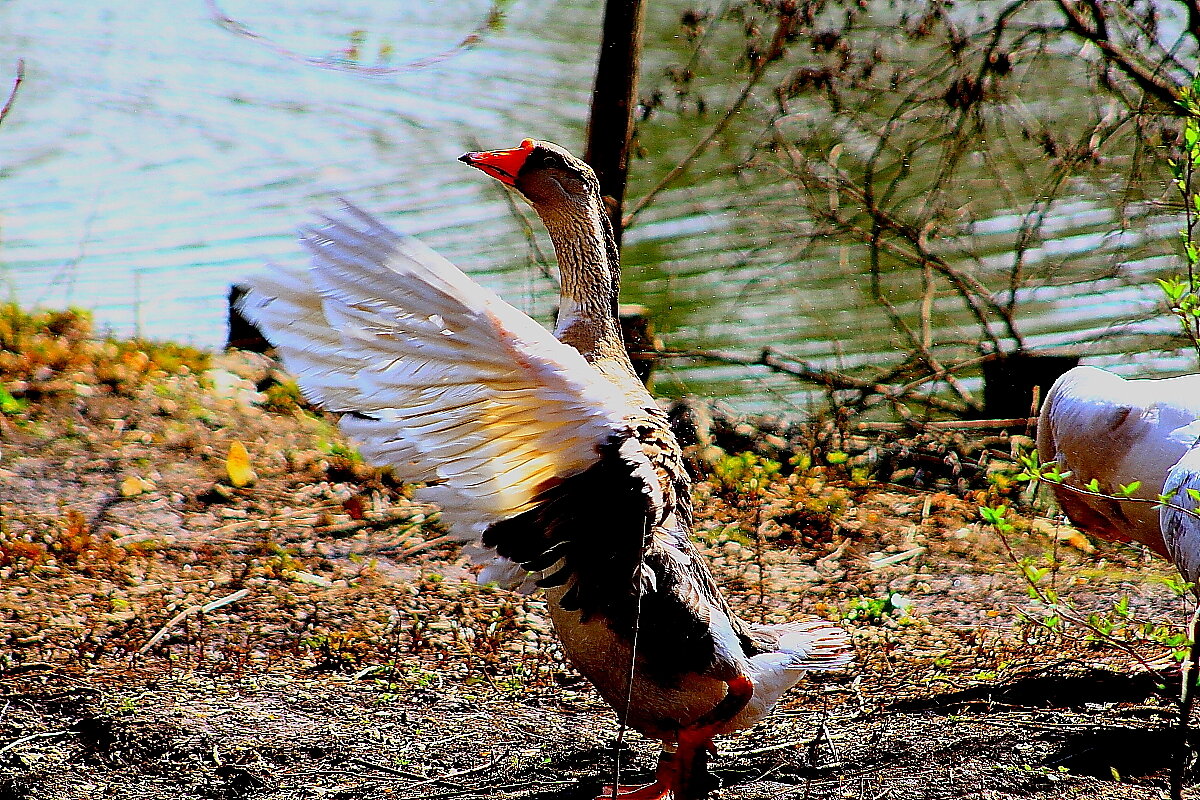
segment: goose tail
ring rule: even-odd
[[[752,626],[752,634],[757,643],[767,650],[749,658],[749,677],[754,686],[754,693],[746,708],[728,726],[729,731],[755,724],[769,713],[782,695],[799,682],[807,671],[837,669],[851,663],[855,654],[846,632],[822,619],[781,624]]]

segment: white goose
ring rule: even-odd
[[[1071,473],[1064,482],[1069,487],[1084,488],[1094,479],[1102,493],[1112,494],[1136,481],[1141,483],[1132,496],[1148,502],[1130,502],[1085,495],[1051,483],[1060,506],[1077,526],[1103,539],[1139,542],[1172,561],[1187,581],[1195,583],[1200,579],[1200,520],[1177,507],[1192,509],[1198,505],[1185,490],[1200,488],[1200,374],[1164,379],[1127,379],[1094,367],[1075,367],[1056,380],[1042,406],[1037,433],[1038,457],[1044,462],[1056,462],[1062,471]],[[1158,508],[1153,501],[1161,494],[1172,495],[1171,505]]]
[[[241,309],[270,339],[310,400],[342,415],[341,426],[372,464],[391,465],[403,480],[427,483],[423,497],[441,505],[454,534],[478,547],[486,565],[480,579],[545,587],[553,622],[567,655],[628,725],[664,743],[654,784],[608,787],[603,797],[630,800],[692,800],[713,788],[706,763],[713,736],[754,724],[809,669],[831,669],[848,663],[851,655],[843,632],[819,620],[768,626],[746,623],[732,612],[691,540],[691,484],[665,416],[637,378],[622,343],[616,310],[620,274],[617,251],[595,175],[586,164],[551,143],[526,140],[515,149],[467,154],[460,159],[513,187],[531,204],[550,231],[561,271],[562,294],[555,337],[413,238],[396,234],[357,208],[302,233],[312,257],[308,268],[278,270],[252,279]]]

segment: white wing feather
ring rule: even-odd
[[[280,269],[250,278],[241,308],[275,346],[309,399],[344,415],[340,426],[359,444],[363,457],[375,465],[391,465],[402,480],[436,483],[422,490],[425,499],[440,505],[454,535],[464,540],[478,540],[488,525],[530,509],[540,489],[582,471],[598,460],[597,447],[628,428],[629,403],[576,350],[557,341],[549,332],[413,238],[398,235],[362,211],[348,205],[347,220],[328,219],[322,227],[303,230],[302,240],[313,256],[308,269]]]

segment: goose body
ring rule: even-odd
[[[692,543],[691,483],[667,419],[637,377],[623,345],[616,313],[619,273],[617,250],[595,176],[588,166],[553,144],[528,140],[515,149],[463,155],[462,160],[513,187],[534,207],[550,233],[559,263],[562,294],[555,336],[411,237],[399,235],[355,207],[301,234],[312,260],[305,268],[279,269],[250,278],[241,310],[272,342],[310,400],[342,415],[340,425],[373,464],[390,465],[403,480],[427,483],[422,496],[440,505],[453,534],[471,545],[484,581],[545,588],[550,614],[567,656],[630,726],[664,742],[656,782],[646,787],[616,787],[603,797],[690,799],[708,793],[706,758],[713,736],[757,723],[806,670],[835,668],[850,661],[845,633],[821,620],[761,627],[739,619],[720,593],[707,565]]]
[[[1200,489],[1200,374],[1166,379],[1126,379],[1095,367],[1076,367],[1057,379],[1041,408],[1037,434],[1038,456],[1044,462],[1055,461],[1063,472],[1071,472],[1062,486],[1053,486],[1059,504],[1076,525],[1101,538],[1119,541],[1137,541],[1172,561],[1188,582],[1200,579],[1200,520],[1185,511],[1197,506],[1186,489]],[[1131,496],[1143,502],[1133,502],[1083,495],[1070,489],[1086,487],[1094,479],[1103,494],[1117,494],[1121,486],[1141,483]],[[1161,494],[1172,496],[1171,504],[1160,508],[1153,501]]]

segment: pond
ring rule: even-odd
[[[293,231],[342,195],[416,235],[537,319],[548,322],[556,286],[534,262],[527,230],[498,185],[454,160],[465,150],[511,146],[531,135],[581,151],[603,6],[597,2],[516,0],[495,8],[485,0],[440,4],[386,0],[224,0],[218,9],[263,38],[257,41],[221,25],[207,0],[173,3],[0,0],[0,79],[7,88],[19,57],[26,61],[27,77],[0,135],[0,275],[10,296],[26,304],[87,306],[110,331],[218,347],[224,342],[228,283],[267,262],[301,258]],[[830,368],[890,361],[899,337],[867,295],[861,247],[803,246],[774,236],[782,215],[804,212],[778,182],[709,168],[662,195],[625,236],[625,298],[649,306],[665,342],[676,348],[718,348],[751,356],[765,345]],[[1056,259],[1090,280],[1022,289],[1021,323],[1028,345],[1053,346],[1083,342],[1088,361],[1130,372],[1179,372],[1194,367],[1183,355],[1128,356],[1131,345],[1111,333],[1167,330],[1150,276],[1175,269],[1178,220],[1149,210],[1133,219],[1113,202],[1109,177],[1072,186],[1069,200],[1052,205],[1030,260]],[[802,411],[812,400],[806,388],[782,376],[731,366],[687,365],[659,372],[662,392],[700,391],[752,410]],[[630,195],[645,192],[667,165],[701,136],[710,119],[658,118],[642,126],[641,142],[651,161],[634,161]],[[663,70],[679,56],[677,25],[684,4],[654,4],[648,20],[643,93],[668,87]],[[1001,258],[1025,210],[976,198],[987,214],[974,225],[969,268]],[[940,311],[933,337],[963,339],[964,321],[947,298],[934,298]],[[384,68],[339,70],[309,64],[343,54],[357,47],[355,65]],[[502,23],[484,24],[499,9]]]

